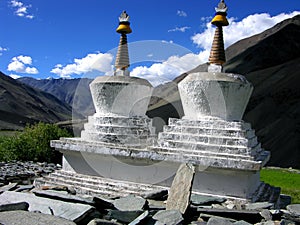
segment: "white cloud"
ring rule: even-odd
[[[18,16],[20,17],[24,17],[29,19],[33,19],[34,17],[35,16],[28,12],[28,9],[31,8],[31,5],[25,5],[23,2],[15,0],[11,0],[10,3],[11,7],[14,9],[14,13]]]
[[[107,74],[111,74],[113,71],[112,63],[113,57],[111,54],[105,53],[99,53],[95,54],[89,54],[85,57],[80,59],[74,59],[74,63],[63,66],[61,64],[57,64],[51,71],[51,73],[57,74],[61,77],[66,78],[70,78],[72,74],[84,74],[89,72],[98,71]]]
[[[300,14],[299,10],[291,13],[287,14],[282,13],[273,17],[266,13],[250,15],[240,21],[236,21],[236,18],[228,18],[230,26],[223,28],[224,38],[224,42],[225,48],[236,42],[240,40],[254,35],[263,32],[263,31],[272,27],[278,23],[284,20],[296,16],[294,15]],[[196,34],[193,36],[191,38],[194,43],[198,45],[198,47],[202,48],[205,53],[199,53],[208,57],[209,54],[207,54],[210,50],[213,38],[215,27],[208,22],[206,25],[206,29],[201,33]],[[205,19],[203,17],[203,22]]]
[[[148,80],[155,86],[167,82],[172,81],[173,79],[181,74],[190,70],[201,64],[201,60],[200,56],[192,53],[190,53],[180,57],[178,56],[172,56],[170,57],[165,61],[161,63],[155,63],[153,64],[149,67],[143,66],[139,66],[133,69],[130,74],[132,76],[140,77]]]
[[[4,53],[2,52],[8,51],[8,49],[0,46],[0,56]]]
[[[177,27],[173,29],[168,30],[168,32],[176,32],[177,31],[184,32],[192,27],[185,26],[183,27]]]
[[[11,60],[16,61],[18,61],[24,64],[26,64],[31,65],[32,63],[32,58],[29,56],[25,56],[22,55],[15,57]]]
[[[177,10],[177,15],[181,17],[187,17],[187,13],[185,11],[181,10]]]
[[[20,73],[35,74],[39,73],[38,72],[38,70],[34,67],[30,67],[30,66],[32,63],[32,59],[30,56],[26,56],[20,55],[21,56],[13,57],[7,69],[8,71],[12,71]]]
[[[9,76],[14,79],[17,79],[21,77],[21,76],[14,74],[10,74]]]

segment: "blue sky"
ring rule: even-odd
[[[215,12],[214,9],[220,0],[174,0],[170,1],[158,0],[145,1],[137,0],[120,1],[104,0],[0,0],[0,71],[15,78],[21,76],[30,76],[36,78],[58,77],[71,78],[87,76],[110,75],[113,69],[115,49],[119,41],[119,35],[114,31],[118,25],[118,18],[122,10],[126,10],[130,17],[132,33],[128,35],[130,57],[132,64],[130,68],[132,76],[140,76],[148,79],[155,84],[174,78],[181,73],[207,61],[207,57],[212,40],[214,28],[208,23]],[[243,38],[259,33],[281,21],[300,13],[300,0],[242,0],[229,1],[225,1],[228,6],[228,18],[231,24],[224,28],[225,44],[227,46]]]

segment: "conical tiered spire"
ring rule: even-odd
[[[215,34],[214,37],[210,54],[209,59],[209,63],[214,65],[218,65],[220,66],[224,64],[226,60],[225,55],[224,45],[223,36],[223,32],[222,28],[223,26],[227,26],[229,24],[226,17],[227,13],[227,7],[224,1],[225,0],[221,0],[216,9],[215,7],[216,12],[215,16],[212,20],[211,23],[216,26]]]
[[[130,66],[127,42],[127,34],[131,33],[132,31],[130,27],[129,17],[125,10],[123,11],[119,18],[119,25],[117,29],[116,28],[116,32],[121,34],[118,50],[115,63],[115,75],[125,75],[129,76],[129,72],[127,68]]]

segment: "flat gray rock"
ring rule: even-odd
[[[200,205],[208,205],[216,203],[222,203],[226,201],[226,199],[224,198],[209,196],[202,195],[196,194],[192,194],[191,197],[191,202],[192,204],[197,206]]]
[[[121,211],[134,211],[143,210],[146,206],[147,202],[144,198],[137,196],[129,195],[129,196],[117,199],[113,201],[114,207],[117,209]]]
[[[230,220],[224,218],[212,217],[208,220],[207,225],[233,225],[232,221],[231,223]]]
[[[113,219],[123,223],[129,223],[133,221],[143,213],[143,211],[124,211],[114,210],[110,210],[108,213],[106,220],[107,219],[113,220],[111,219]]]
[[[265,202],[257,202],[255,203],[251,203],[245,204],[245,209],[248,210],[254,210],[265,209],[269,209],[275,205],[273,203]]]
[[[94,201],[92,199],[84,198],[74,195],[70,194],[67,192],[51,190],[45,190],[47,191],[41,190],[34,190],[32,191],[36,196],[43,197],[52,199],[61,200],[67,202],[79,203],[93,205],[94,203]]]
[[[178,169],[175,176],[170,189],[167,201],[166,208],[168,210],[178,210],[183,214],[185,213],[190,203],[191,192],[195,171],[195,167],[191,164],[181,164]]]
[[[184,220],[180,211],[176,210],[164,210],[156,213],[152,218],[157,221],[160,223],[158,224],[170,225],[174,225],[181,224]]]
[[[293,205],[289,205],[288,204],[287,209],[293,216],[299,216],[300,218],[300,204],[291,204]]]
[[[55,224],[64,225],[75,225],[77,224],[73,222],[62,218],[50,215],[43,214],[41,213],[37,213],[25,211],[9,211],[5,212],[0,212],[0,224],[11,225],[57,225]]]
[[[33,194],[7,191],[0,195],[0,201],[2,204],[6,204],[23,202],[27,202],[29,205],[29,211],[39,211],[44,214],[52,214],[56,216],[60,217],[76,222],[76,223],[80,221],[94,209],[92,206],[78,203],[69,203],[61,201],[46,198],[38,197]]]

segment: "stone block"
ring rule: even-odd
[[[172,183],[171,188],[170,188],[166,206],[167,211],[168,210],[178,210],[183,214],[185,213],[190,203],[190,199],[195,171],[195,167],[193,165],[189,164],[181,164],[178,169]]]
[[[129,196],[117,199],[113,202],[115,208],[121,211],[136,211],[145,209],[146,205],[147,205],[147,201],[141,197],[137,196],[129,195]]]

